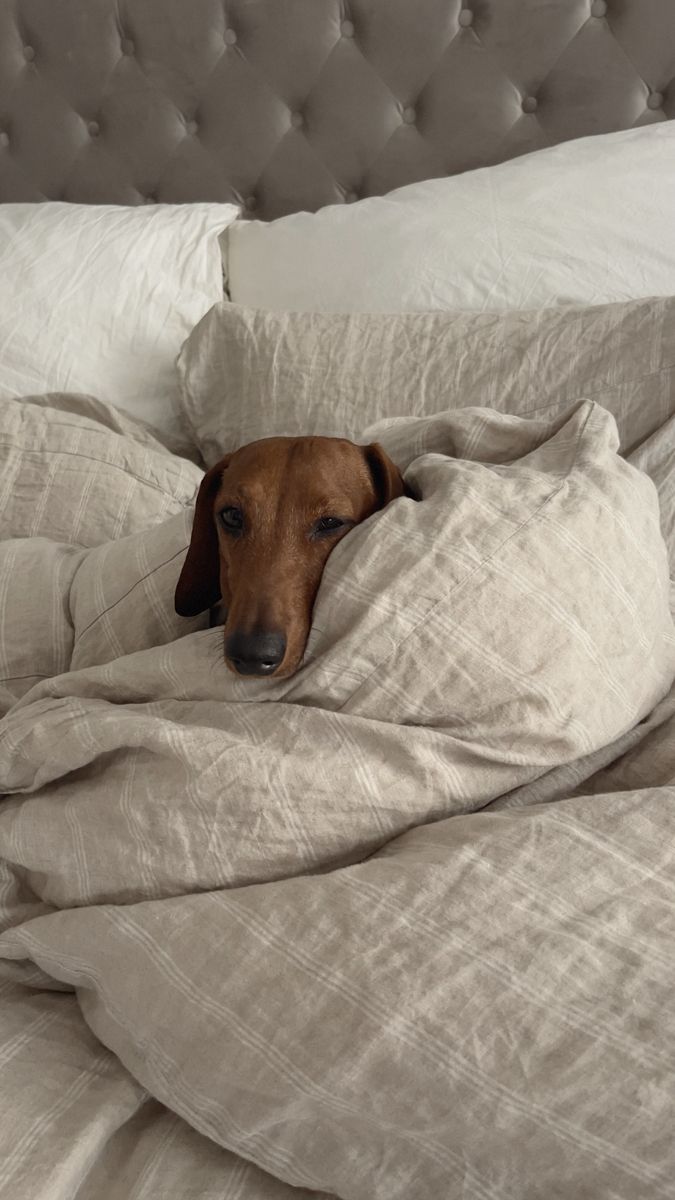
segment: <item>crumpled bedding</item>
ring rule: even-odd
[[[82,540],[82,505],[74,506],[80,539],[62,542],[64,562],[80,556],[68,584],[54,588],[58,630],[69,625],[74,638],[27,689],[5,675],[0,744],[0,1054],[9,1120],[0,1125],[0,1195],[39,1200],[233,1196],[245,1200],[331,1195],[353,1200],[650,1198],[672,1196],[675,1103],[674,914],[675,693],[668,635],[653,663],[652,690],[623,724],[597,691],[597,710],[617,721],[608,746],[601,722],[586,749],[564,738],[539,759],[500,751],[481,791],[454,789],[452,737],[401,717],[402,691],[392,687],[386,703],[358,678],[345,679],[348,658],[332,658],[326,632],[345,604],[320,599],[308,673],[265,697],[225,673],[218,661],[218,630],[143,624],[149,594],[163,612],[189,525],[188,498],[157,489],[156,529],[132,531],[109,547]],[[647,448],[662,506],[672,505],[671,430],[666,425]],[[84,611],[89,637],[72,663],[82,605],[90,603],[102,578],[101,618]],[[6,576],[2,636],[22,627]],[[71,605],[72,581],[88,567],[90,581],[77,602]],[[52,538],[30,544],[31,559],[57,553]],[[421,461],[429,482],[442,467],[433,452]],[[140,591],[123,574],[151,564]],[[134,431],[107,430],[115,454]],[[145,444],[154,481],[164,452]],[[34,648],[3,645],[3,654],[30,656]],[[331,708],[316,704],[321,689],[339,698]],[[418,624],[432,611],[419,596]]]

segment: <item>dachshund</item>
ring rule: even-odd
[[[248,444],[222,459],[205,474],[197,495],[191,540],[175,593],[175,611],[182,616],[194,616],[222,603],[227,613],[224,630],[224,659],[229,669],[240,676],[291,676],[302,660],[310,629],[314,603],[326,561],[334,547],[351,529],[400,496],[412,496],[399,471],[378,443],[362,446],[343,439],[314,436],[308,437],[273,437]]]

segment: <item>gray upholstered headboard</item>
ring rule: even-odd
[[[243,202],[261,219],[384,192],[408,182],[489,164],[568,138],[634,126],[675,116],[675,0],[0,0],[0,201],[55,199],[104,203],[212,200]]]

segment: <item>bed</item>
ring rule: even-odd
[[[675,795],[675,237],[675,16],[666,0],[131,0],[0,0],[0,1079],[0,1196],[20,1200],[441,1200],[659,1200],[674,1196],[673,838]],[[351,533],[328,559],[303,667],[291,679],[241,680],[225,670],[213,616],[179,617],[173,599],[202,475],[227,451],[263,436],[305,433],[380,442],[414,489]]]

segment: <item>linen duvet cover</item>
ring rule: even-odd
[[[388,423],[373,430],[409,473],[421,501],[401,500],[353,533],[328,561],[305,664],[291,681],[243,682],[225,672],[217,629],[175,617],[171,599],[187,543],[199,468],[168,453],[147,431],[85,399],[55,396],[0,407],[2,516],[0,560],[0,1054],[4,1118],[0,1125],[0,1195],[28,1200],[341,1197],[347,1200],[672,1197],[675,1174],[675,954],[675,638],[669,610],[669,570],[657,503],[672,507],[674,434],[670,419],[624,461],[613,417],[583,399],[549,421],[524,421],[480,409]]]

